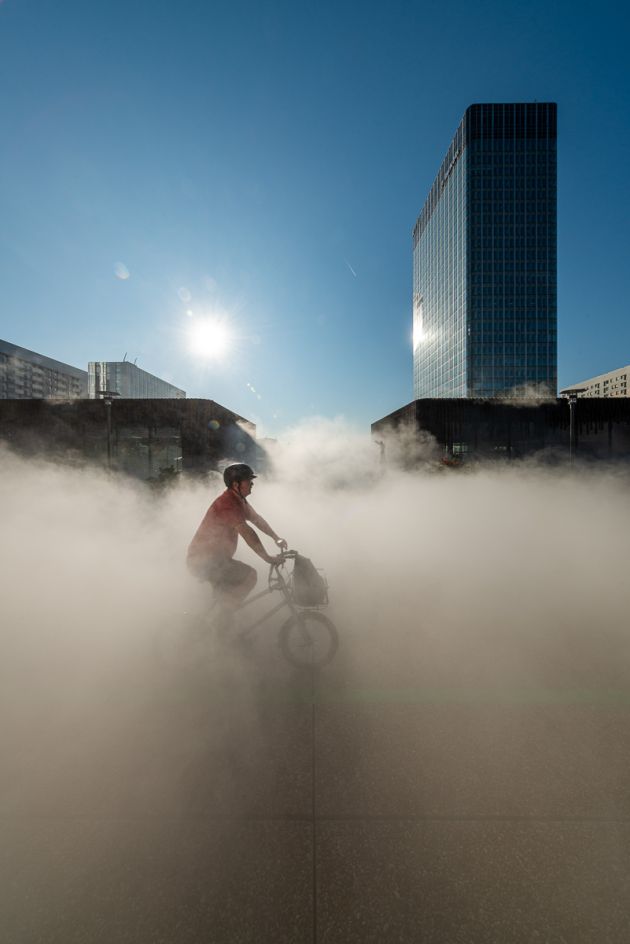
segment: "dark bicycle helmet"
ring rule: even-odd
[[[239,482],[256,478],[254,471],[250,466],[244,463],[235,463],[227,466],[223,473],[224,482],[227,488],[230,488],[235,482]]]

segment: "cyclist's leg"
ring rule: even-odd
[[[226,642],[234,627],[235,613],[256,584],[257,578],[256,571],[251,567],[239,561],[229,559],[221,562],[221,565],[214,570],[211,576],[211,581],[215,594],[217,609],[214,619],[217,635]]]
[[[257,574],[254,568],[240,561],[232,559],[224,559],[215,562],[209,572],[208,578],[216,592],[219,599],[228,607],[235,609],[240,605],[254,588],[257,581]]]
[[[209,583],[213,589],[214,601],[209,615],[209,620],[218,636],[226,639],[233,625],[235,612],[255,586],[257,579],[256,571],[248,565],[230,558],[206,558],[188,560],[189,571],[199,579]]]
[[[187,563],[190,573],[201,581],[210,583],[218,600],[234,608],[241,604],[254,587],[257,581],[257,573],[253,567],[231,558],[221,557],[199,557],[188,559]]]

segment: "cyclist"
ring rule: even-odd
[[[246,499],[251,493],[256,475],[253,469],[245,463],[234,463],[226,467],[223,474],[226,490],[211,504],[193,538],[187,552],[187,565],[192,574],[199,579],[209,581],[219,596],[219,601],[229,609],[233,609],[243,601],[255,586],[257,579],[255,568],[233,558],[240,535],[259,557],[269,564],[280,562],[281,555],[272,556],[267,553],[252,525],[273,539],[280,551],[286,550],[288,546],[286,541],[278,536],[268,523],[256,513]]]

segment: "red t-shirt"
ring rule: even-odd
[[[255,521],[258,516],[248,504],[246,500],[233,491],[226,489],[210,506],[194,536],[188,549],[188,558],[232,558],[236,550],[238,541],[238,527],[247,521]]]

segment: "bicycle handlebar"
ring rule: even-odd
[[[275,561],[270,564],[270,577],[274,570],[274,569],[278,569],[284,565],[285,561],[295,559],[299,553],[295,550],[288,550],[280,553],[278,556],[280,559]]]
[[[298,553],[296,550],[288,550],[281,552],[281,556],[283,560],[294,559],[297,557]]]

